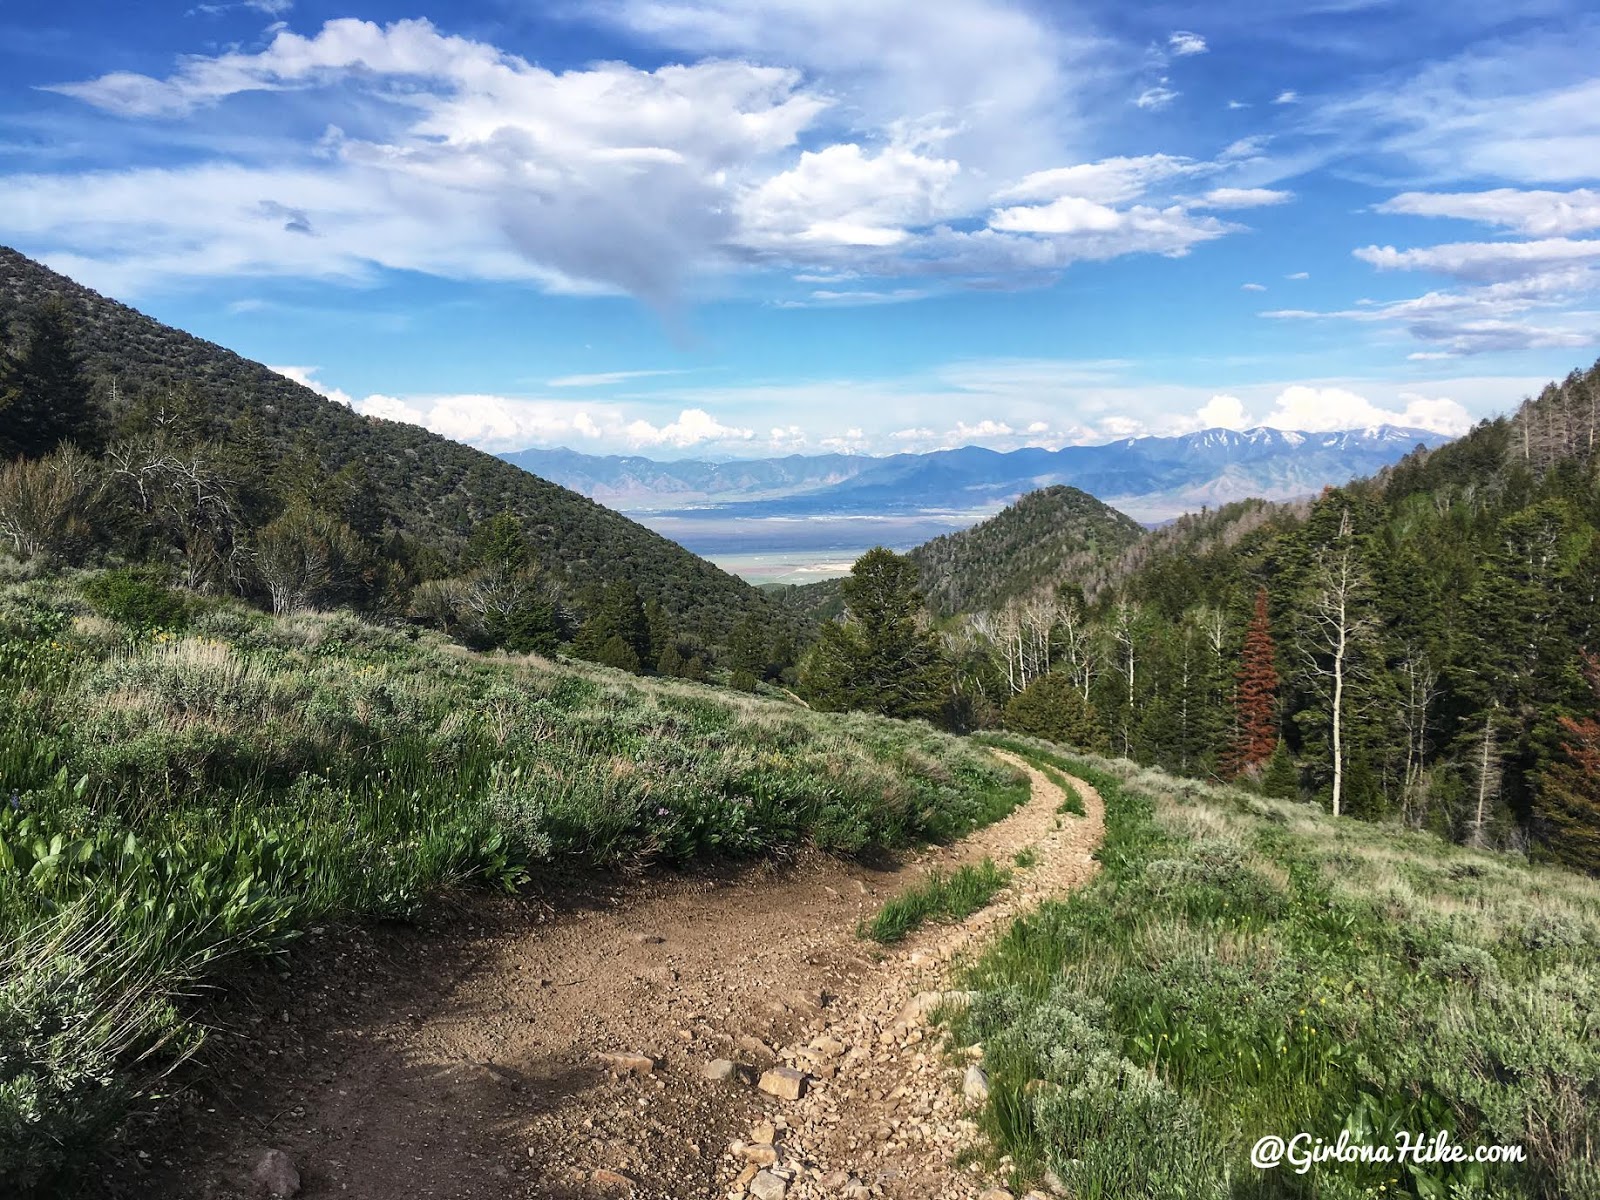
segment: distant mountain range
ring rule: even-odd
[[[1217,428],[1177,437],[1130,438],[1102,445],[996,451],[978,447],[879,457],[834,454],[716,462],[693,460],[663,462],[636,456],[594,456],[567,449],[531,449],[502,455],[510,462],[613,507],[633,513],[711,510],[724,517],[891,515],[933,511],[971,512],[994,509],[1038,488],[1064,484],[1083,490],[1141,521],[1152,523],[1248,497],[1290,499],[1381,470],[1420,445],[1434,447],[1451,440],[1446,435],[1384,425],[1357,430],[1313,434],[1260,427],[1242,431]]]

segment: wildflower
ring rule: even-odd
[[[14,788],[9,799],[10,807],[12,811],[20,811],[21,805],[19,792]]]

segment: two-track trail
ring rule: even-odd
[[[973,1129],[963,1110],[961,1072],[941,1055],[920,1011],[946,982],[951,964],[1029,906],[1086,882],[1102,832],[1102,806],[1092,788],[1078,784],[1088,816],[1060,814],[1061,790],[1019,759],[1002,756],[1031,777],[1031,800],[997,824],[883,870],[819,857],[727,875],[655,877],[537,899],[478,899],[423,926],[313,935],[282,972],[230,1000],[220,1016],[222,1064],[214,1083],[145,1158],[128,1157],[115,1194],[228,1198],[251,1194],[249,1171],[267,1146],[282,1149],[299,1165],[305,1198],[700,1198],[732,1195],[957,1197],[977,1194],[985,1182],[953,1161]],[[1029,847],[1032,862],[990,906],[960,924],[925,929],[888,951],[858,937],[857,923],[929,870],[990,858],[1004,866]],[[708,1080],[706,1066],[719,1058],[756,1069],[786,1064],[806,1069],[809,1088],[800,1100],[779,1100],[740,1080]]]

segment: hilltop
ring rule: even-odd
[[[937,537],[906,552],[917,569],[919,588],[933,613],[945,617],[988,610],[1062,581],[1099,578],[1146,535],[1139,523],[1086,493],[1070,486],[1056,485],[1028,493],[993,516],[968,529]],[[769,589],[785,606],[811,620],[832,619],[844,611],[839,579]]]
[[[1036,589],[1042,581],[1071,579],[1087,573],[1139,541],[1145,531],[1136,521],[1083,491],[1070,486],[1055,485],[1032,492],[977,526],[928,541],[911,552],[925,594],[934,610],[946,614],[987,610]]]

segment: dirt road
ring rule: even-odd
[[[268,1146],[284,1150],[300,1168],[305,1198],[326,1198],[632,1197],[674,1199],[785,1192],[787,1196],[975,1196],[985,1181],[952,1161],[972,1129],[963,1121],[962,1074],[938,1053],[919,1013],[957,959],[1023,908],[1085,882],[1103,829],[1099,796],[1080,785],[1089,816],[1059,815],[1060,790],[1014,758],[1033,780],[1030,803],[961,842],[876,869],[819,858],[721,876],[656,878],[535,899],[478,899],[427,927],[314,934],[279,979],[261,981],[222,1013],[224,1056],[217,1083],[148,1158],[128,1157],[113,1189],[120,1194],[228,1198],[250,1194],[249,1170]],[[990,857],[1004,866],[1028,846],[1036,859],[993,905],[959,925],[923,931],[887,953],[856,935],[857,922],[930,869]],[[809,1090],[801,1100],[777,1100],[742,1080],[711,1081],[704,1071],[717,1058],[759,1071],[785,1063],[807,1070]]]

